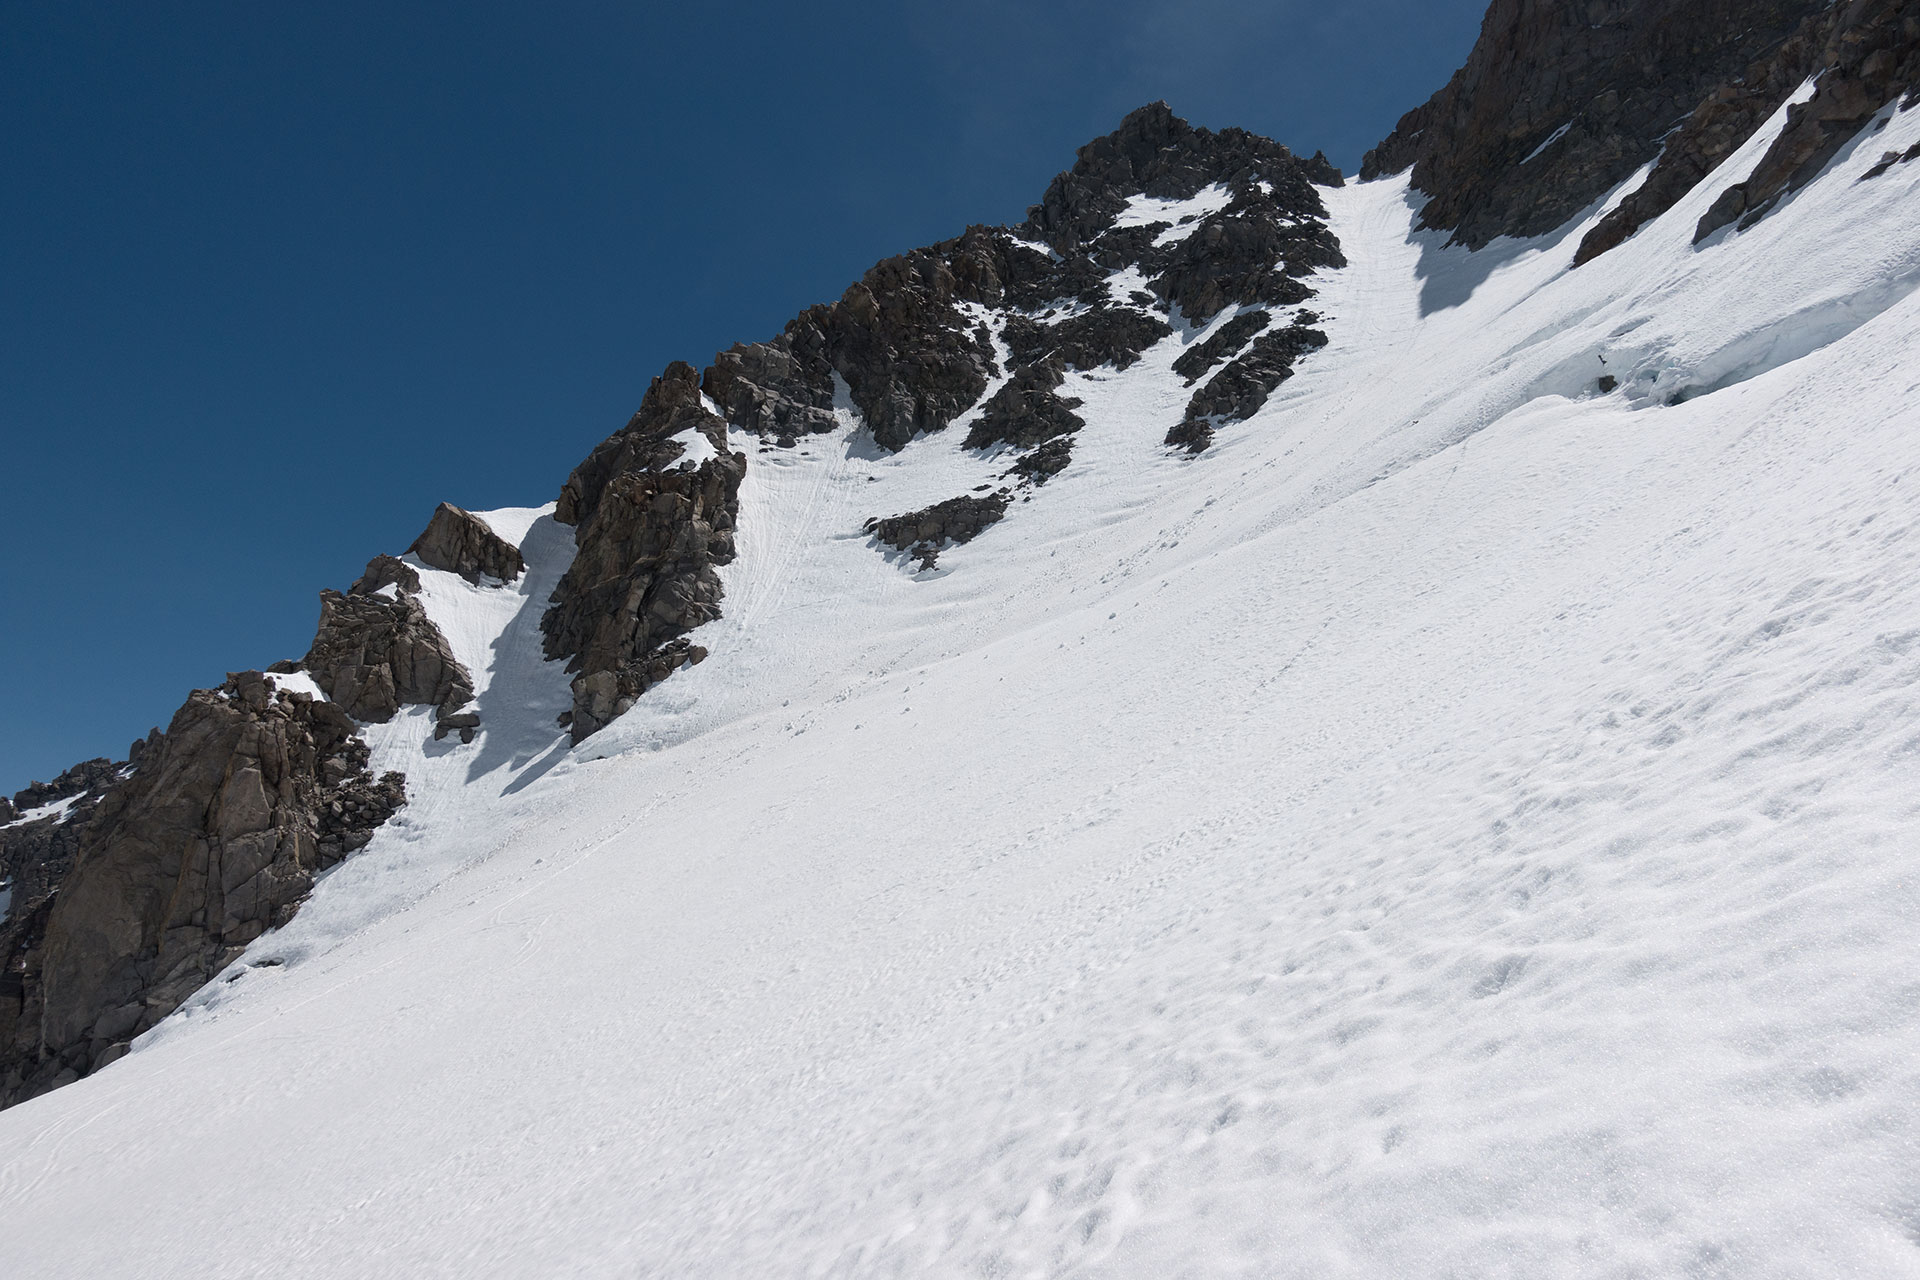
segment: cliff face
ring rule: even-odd
[[[1582,240],[1575,264],[1596,258],[1668,209],[1733,152],[1806,81],[1818,78],[1811,99],[1792,108],[1787,128],[1750,177],[1727,192],[1698,226],[1699,238],[1743,218],[1761,216],[1778,198],[1808,181],[1884,107],[1920,85],[1920,6],[1909,0],[1514,0],[1494,0],[1467,64],[1428,102],[1408,113],[1362,165],[1365,179],[1412,168],[1412,185],[1429,197],[1421,215],[1423,227],[1453,232],[1452,240],[1478,249],[1499,235],[1534,236],[1552,230],[1652,161],[1653,171]]]
[[[125,1053],[131,1038],[157,1023],[268,929],[283,923],[310,889],[314,874],[361,846],[404,800],[400,775],[373,778],[353,720],[332,704],[276,689],[268,677],[249,671],[189,698],[166,729],[144,743],[135,766],[100,798],[77,832],[74,864],[46,892],[12,912],[0,933],[7,964],[0,981],[0,1105],[10,1104],[86,1074]]]
[[[1412,168],[1412,185],[1430,197],[1421,219],[1427,228],[1451,231],[1456,242],[1478,249],[1499,235],[1534,236],[1554,229],[1660,154],[1661,140],[1713,92],[1735,82],[1825,4],[1812,0],[1493,0],[1467,62],[1431,100],[1409,112],[1363,163],[1363,179]]]

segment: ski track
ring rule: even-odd
[[[1920,806],[1920,376],[1920,164],[1856,183],[1872,157],[1920,138],[1911,110],[1750,231],[1690,244],[1699,213],[1766,148],[1778,119],[1662,219],[1579,272],[1567,267],[1584,226],[1468,255],[1418,231],[1402,179],[1326,193],[1350,266],[1315,281],[1330,339],[1260,413],[1191,462],[1159,445],[1189,393],[1169,371],[1190,330],[1128,368],[1072,376],[1086,421],[1070,468],[928,574],[880,553],[860,524],[997,482],[1006,461],[962,449],[964,423],[881,456],[848,411],[838,432],[751,458],[723,617],[694,635],[713,652],[576,751],[552,721],[568,700],[561,665],[539,662],[538,615],[572,548],[544,508],[498,514],[530,570],[504,588],[423,569],[423,598],[479,684],[480,740],[435,744],[424,713],[373,730],[376,766],[408,771],[409,806],[229,973],[100,1074],[0,1115],[0,1258],[9,1277],[100,1276],[1222,1277],[1920,1276],[1920,983],[1910,973]]]

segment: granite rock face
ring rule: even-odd
[[[1452,241],[1479,249],[1499,235],[1534,236],[1557,228],[1660,154],[1663,138],[1723,88],[1739,92],[1748,68],[1768,57],[1825,3],[1816,0],[1493,0],[1466,65],[1431,100],[1404,116],[1392,134],[1365,157],[1363,179],[1412,168],[1412,185],[1430,197],[1421,214],[1422,227],[1452,232]]]
[[[94,1071],[124,1053],[131,1039],[161,1020],[266,930],[285,922],[310,889],[314,874],[362,845],[405,799],[400,775],[373,778],[353,721],[337,706],[279,690],[259,672],[244,672],[216,690],[198,691],[113,779],[81,826],[74,860],[53,891],[19,905],[0,926],[0,1105],[9,1105]]]
[[[380,723],[390,720],[403,705],[432,705],[444,711],[455,711],[473,699],[473,680],[415,596],[404,592],[347,594],[325,589],[321,594],[322,610],[314,642],[300,665],[310,672],[331,701],[356,720]]]
[[[524,561],[518,548],[502,539],[480,518],[444,501],[437,508],[426,529],[407,551],[430,567],[457,573],[471,583],[478,584],[484,576],[504,583],[514,581],[525,569]]]

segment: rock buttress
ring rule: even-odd
[[[715,567],[731,562],[745,456],[727,452],[726,423],[706,409],[697,374],[678,361],[653,382],[638,412],[624,429],[597,448],[568,478],[557,517],[575,525],[576,558],[556,588],[541,624],[548,658],[568,658],[574,701],[568,724],[574,741],[580,741],[624,713],[643,692],[676,669],[705,658],[706,650],[680,640],[688,631],[719,616],[720,584]],[[675,438],[693,430],[704,435],[713,455],[699,462],[681,461],[689,445]]]
[[[0,927],[0,1105],[12,1104],[90,1073],[124,1053],[131,1039],[163,1019],[264,932],[285,922],[312,887],[313,875],[362,845],[405,799],[399,774],[373,778],[353,721],[338,708],[298,693],[278,692],[259,672],[245,672],[215,690],[195,691],[165,730],[146,741],[130,773],[111,784],[80,832],[77,854],[54,891],[18,907]]]
[[[1559,0],[1493,0],[1468,61],[1435,96],[1403,117],[1392,134],[1365,157],[1363,179],[1412,168],[1412,186],[1429,197],[1420,217],[1423,228],[1451,231],[1453,241],[1477,250],[1500,235],[1531,236],[1554,230],[1660,154],[1663,139],[1714,93],[1738,85],[1748,68],[1771,55],[1810,16],[1828,7],[1823,0],[1597,0],[1575,4]]]

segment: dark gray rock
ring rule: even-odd
[[[1072,411],[1082,403],[1078,398],[1062,397],[1056,393],[1064,378],[1064,369],[1056,359],[1022,368],[988,399],[964,441],[967,448],[984,448],[1003,443],[1026,449],[1060,436],[1071,434],[1084,425],[1084,420]]]
[[[561,499],[561,518],[575,521],[576,557],[554,592],[541,624],[548,658],[568,658],[575,704],[568,724],[574,741],[581,741],[630,707],[634,698],[688,658],[664,665],[671,641],[718,616],[721,587],[715,568],[733,560],[739,486],[747,465],[744,456],[724,451],[726,424],[706,409],[692,367],[676,362],[651,385],[642,409],[624,431],[598,448],[571,476]],[[690,428],[703,431],[721,452],[696,466],[676,465],[682,449],[667,437]]]
[[[1238,353],[1254,335],[1265,329],[1271,321],[1271,314],[1264,310],[1256,309],[1237,314],[1207,339],[1189,348],[1173,364],[1173,370],[1191,385],[1221,361]]]
[[[1696,242],[1738,220],[1744,229],[1786,195],[1811,181],[1848,141],[1859,135],[1884,106],[1913,93],[1920,84],[1920,6],[1909,0],[1854,0],[1827,10],[1808,22],[1800,38],[1778,52],[1771,78],[1778,83],[1816,73],[1819,77],[1812,98],[1789,108],[1785,127],[1747,178],[1722,193],[1696,226]]]
[[[1043,485],[1070,464],[1072,447],[1070,438],[1063,436],[1049,440],[1018,460],[1009,472],[1007,477],[1016,477],[1033,486]]]
[[[97,805],[130,764],[98,758],[73,766],[48,783],[34,781],[8,801],[0,798],[0,823],[17,824],[0,827],[0,881],[10,885],[12,904],[9,914],[17,917],[58,887],[79,852],[82,837]],[[64,801],[68,802],[60,812],[21,822],[23,815]]]
[[[767,437],[795,437],[832,431],[838,422],[833,414],[833,369],[824,352],[824,339],[819,330],[798,322],[774,342],[738,345],[718,355],[702,377],[703,390],[715,402],[728,423]]]
[[[1247,419],[1262,407],[1274,389],[1292,375],[1294,365],[1305,354],[1327,344],[1325,333],[1299,323],[1257,337],[1245,354],[1228,363],[1191,397],[1184,421],[1168,433],[1167,444],[1198,454],[1211,443],[1214,427],[1221,422]]]
[[[879,542],[910,554],[917,560],[923,570],[935,567],[940,550],[947,546],[967,543],[1003,518],[1010,502],[1009,494],[1003,491],[981,497],[963,495],[914,512],[869,520],[865,527]]]
[[[461,508],[442,502],[437,508],[426,529],[407,550],[425,564],[434,568],[457,573],[471,583],[478,583],[483,576],[510,583],[524,571],[524,561],[518,548],[502,539],[480,518]]]
[[[1166,320],[1133,307],[1099,305],[1054,325],[1042,324],[1018,313],[1009,317],[1001,334],[1015,365],[1032,365],[1057,357],[1068,369],[1091,370],[1107,365],[1124,370],[1136,362],[1141,353],[1173,332]]]
[[[1792,34],[1808,16],[1829,6],[1822,0],[1599,0],[1574,5],[1558,0],[1492,0],[1469,60],[1441,91],[1402,118],[1393,133],[1366,156],[1360,176],[1371,178],[1413,167],[1412,186],[1429,197],[1420,215],[1421,227],[1451,231],[1453,241],[1478,249],[1500,235],[1533,236],[1555,229],[1660,154],[1663,139],[1716,91],[1738,85],[1744,72]]]

